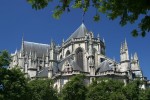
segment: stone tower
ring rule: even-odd
[[[130,63],[129,56],[127,43],[125,38],[125,42],[124,40],[123,44],[121,44],[120,53],[120,59],[121,71],[124,72],[128,71],[129,69]]]
[[[93,49],[93,45],[92,36],[93,38],[92,31],[89,35],[89,44],[88,57],[88,63],[90,71],[89,69],[90,73],[90,75],[95,75],[95,69],[94,60],[94,56],[93,52],[94,54]]]

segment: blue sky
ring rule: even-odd
[[[44,43],[49,44],[52,38],[56,43],[61,45],[63,38],[66,40],[81,24],[82,22],[82,11],[80,10],[71,10],[71,12],[70,13],[66,13],[62,15],[61,19],[57,20],[52,18],[52,11],[54,7],[54,4],[49,5],[48,7],[43,10],[37,11],[33,10],[30,5],[25,1],[27,0],[1,0],[0,7],[0,50],[2,50],[6,49],[10,52],[13,53],[16,49],[20,49],[21,44],[22,34],[24,34],[24,40],[34,42]],[[132,37],[130,33],[133,29],[137,27],[137,23],[133,24],[129,24],[125,27],[121,27],[119,24],[119,18],[113,21],[109,20],[108,19],[105,15],[101,15],[101,21],[97,22],[93,22],[92,18],[96,11],[94,9],[90,9],[85,15],[84,19],[85,21],[84,23],[88,30],[93,31],[93,32],[96,37],[98,33],[100,34],[100,38],[103,39],[104,37],[106,44],[106,55],[111,58],[115,58],[118,62],[120,59],[120,48],[121,42],[123,42],[125,38],[126,38],[128,45],[129,50],[129,54],[136,52],[137,52],[140,61],[140,65],[143,71],[144,75],[148,77],[149,80],[150,78],[150,45],[149,43],[150,37],[149,33],[145,38],[140,37],[136,38]]]

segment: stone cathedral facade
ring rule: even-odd
[[[89,84],[93,78],[106,77],[117,79],[119,79],[125,82],[126,83],[131,80],[138,78],[143,79],[141,80],[146,80],[144,77],[140,68],[139,61],[138,57],[136,53],[130,58],[129,57],[128,46],[126,40],[121,44],[120,53],[120,62],[116,62],[116,61],[112,59],[107,57],[105,54],[105,41],[100,39],[99,34],[96,38],[93,33],[93,32],[88,31],[84,24],[82,23],[79,27],[67,40],[62,42],[61,46],[56,45],[52,40],[50,44],[44,44],[40,43],[30,42],[22,40],[22,42],[21,49],[13,54],[12,55],[12,61],[10,65],[10,68],[14,68],[17,64],[25,74],[27,78],[28,77],[32,79],[39,78],[50,78],[54,80],[54,85],[57,89],[61,89],[66,82],[68,82],[69,78],[74,75],[77,74],[83,74],[87,77],[86,78],[85,80],[87,84]]]

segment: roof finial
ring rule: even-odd
[[[113,61],[116,61],[115,57],[113,57]]]
[[[51,37],[51,45],[53,43],[53,39]]]
[[[136,51],[134,55],[134,60],[138,60],[138,57]]]
[[[105,39],[103,37],[103,42],[105,45]]]
[[[24,40],[24,32],[22,35],[22,43]]]
[[[84,23],[84,20],[85,10],[83,6],[82,11],[83,9],[82,18],[82,23]],[[84,0],[82,0],[82,4],[84,5]]]
[[[97,35],[97,38],[100,38],[99,32]]]
[[[82,23],[84,23],[84,19],[85,11],[83,11],[82,18]]]
[[[126,39],[126,37],[124,43],[124,48],[127,49],[128,49]]]
[[[131,53],[131,60],[133,60],[133,57]]]
[[[15,53],[16,55],[17,53],[17,47]]]
[[[22,39],[21,52],[24,57],[24,32],[22,35]]]

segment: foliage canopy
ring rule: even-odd
[[[28,97],[32,100],[58,100],[57,96],[57,92],[56,91],[53,87],[52,80],[47,80],[49,79],[43,80],[37,79],[39,80],[33,80],[28,83],[29,90],[28,93]]]
[[[100,14],[106,14],[109,19],[113,20],[119,17],[120,19],[120,25],[123,26],[127,24],[127,23],[131,23],[131,24],[135,23],[136,20],[140,19],[140,22],[138,23],[138,27],[136,28],[131,32],[134,37],[141,35],[143,38],[150,30],[150,11],[149,13],[150,7],[150,0],[136,0],[136,2],[133,0],[122,0],[120,3],[120,0],[59,0],[57,5],[54,10],[53,17],[57,19],[65,12],[70,12],[71,10],[71,8],[77,8],[82,9],[84,13],[87,12],[90,7],[91,7],[95,8],[96,12],[94,16],[93,17],[94,21],[99,21],[100,19]],[[55,1],[51,0],[27,0],[32,6],[32,8],[37,10],[45,8],[49,4],[51,4]]]
[[[59,94],[53,87],[53,83],[52,80],[47,79],[39,80],[41,79],[33,80],[28,80],[17,66],[16,67],[11,69],[7,69],[2,67],[0,67],[0,85],[4,87],[0,87],[0,100],[49,100],[59,100],[59,99],[64,100],[149,100],[150,98],[150,88],[144,89],[139,88],[143,85],[143,82],[136,80],[129,82],[126,86],[122,81],[110,79],[98,79],[94,80],[91,84],[87,86],[85,83],[86,83],[86,77],[83,75],[76,75],[71,78],[63,87]],[[8,55],[8,52],[4,52],[7,53],[4,55]],[[10,64],[9,59],[7,64]],[[6,65],[5,64],[4,62],[2,66]],[[2,56],[0,57],[4,57],[6,56]],[[58,98],[58,94],[60,97]]]
[[[7,66],[10,64],[11,58],[9,54],[5,49],[4,51],[0,51],[0,67]]]
[[[15,68],[11,69],[11,70],[4,68],[0,68],[0,84],[3,85],[3,89],[0,90],[0,99],[3,100],[17,100],[19,99],[26,100],[27,82],[27,79],[25,78],[23,73],[19,70],[21,69]]]
[[[84,80],[85,82],[85,76],[83,75],[77,75],[73,77],[72,77],[69,82],[66,83],[63,88],[61,92],[61,96],[62,100],[85,100],[86,99],[86,95],[87,89],[85,85],[85,84]]]

